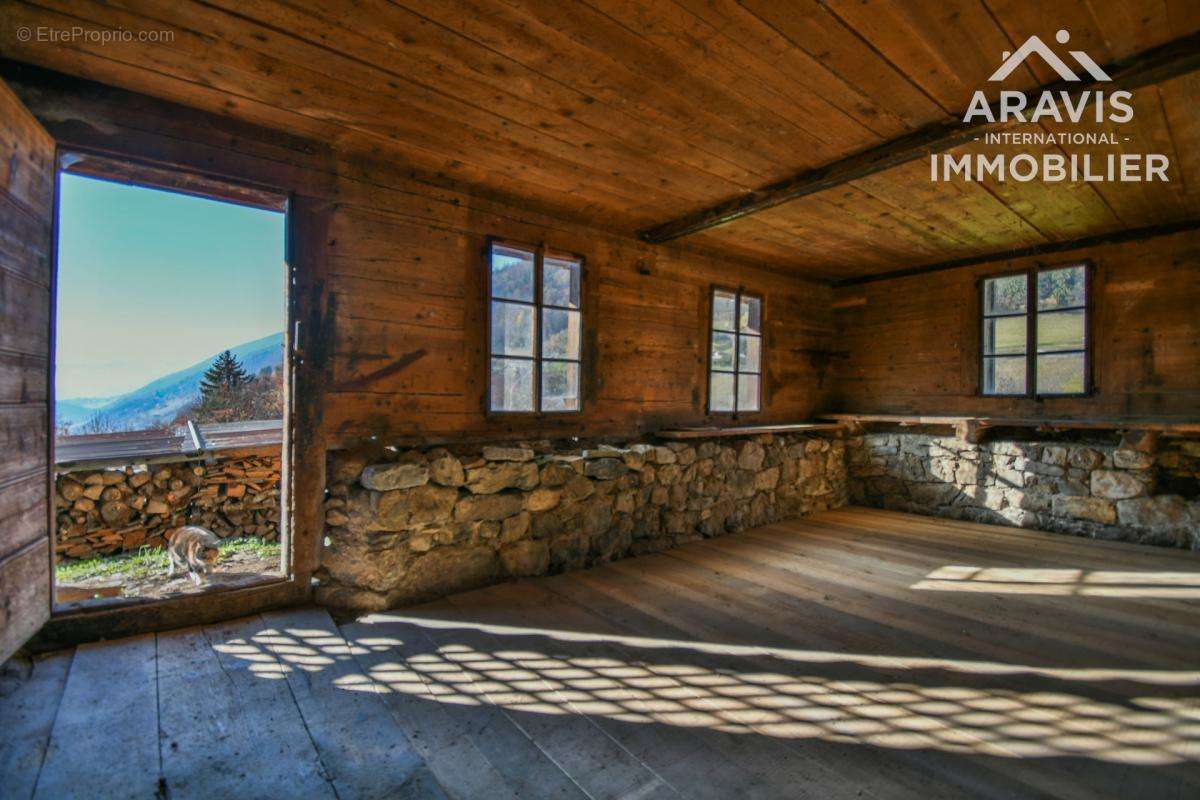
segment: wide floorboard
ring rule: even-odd
[[[835,511],[579,572],[509,583],[337,626],[323,610],[277,612],[210,626],[90,645],[38,659],[27,675],[11,668],[0,687],[0,783],[5,797],[664,798],[1188,798],[1200,796],[1200,555],[857,508]]]

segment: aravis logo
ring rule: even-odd
[[[1169,181],[1167,155],[1119,152],[1131,140],[1112,127],[1133,119],[1132,94],[1127,90],[1106,91],[1097,85],[1112,82],[1112,77],[1083,50],[1070,50],[1066,53],[1073,65],[1035,34],[1031,36],[1016,50],[1001,53],[1001,64],[988,78],[989,83],[1003,82],[1032,59],[1041,59],[1067,87],[1035,93],[1003,89],[994,103],[983,88],[975,91],[963,119],[964,123],[997,123],[1004,127],[987,129],[975,140],[985,145],[1038,145],[1038,153],[983,153],[974,145],[966,146],[973,151],[955,155],[948,153],[931,155],[931,181],[960,179],[1028,182],[1037,179],[1049,182]],[[1111,153],[1071,152],[1078,145],[1113,147]],[[1061,28],[1054,37],[1059,46],[1069,44],[1070,32]],[[1066,125],[1087,125],[1085,130],[1068,130]],[[1031,123],[1027,130],[1016,129],[1013,123]],[[1084,83],[1079,87],[1070,87],[1070,83]]]
[[[1041,57],[1043,61],[1056,71],[1063,81],[1078,81],[1082,79],[1037,36],[1033,35],[1028,38],[1017,51],[1011,54],[1006,50],[1001,57],[1004,63],[987,79],[992,82],[1002,82],[1030,56],[1035,53]],[[1096,81],[1111,81],[1110,77],[1086,52],[1074,50],[1069,53],[1082,68]],[[1064,29],[1058,31],[1055,37],[1058,44],[1066,44],[1070,38],[1069,32]]]

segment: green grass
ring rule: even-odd
[[[94,578],[121,577],[132,580],[139,580],[158,575],[165,575],[170,562],[165,550],[142,546],[137,552],[108,556],[102,556],[59,564],[56,569],[56,582],[66,584],[74,583]],[[249,553],[260,558],[279,558],[281,549],[278,542],[265,542],[252,538],[232,538],[221,541],[222,560],[233,553]]]
[[[1077,366],[1077,361],[1064,358],[1041,358],[1039,362],[1039,384],[1043,387],[1052,387],[1053,393],[1077,393],[1083,391],[1083,377]],[[1043,314],[1038,320],[1041,348],[1053,350],[1079,347],[1078,328],[1069,314]],[[996,346],[999,353],[1014,350],[1020,351],[1025,349],[1024,318],[1019,325],[998,326]]]

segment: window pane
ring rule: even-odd
[[[741,300],[740,313],[740,328],[742,332],[761,333],[761,299],[754,297],[743,296]]]
[[[580,264],[576,262],[551,258],[545,258],[543,263],[544,267],[543,278],[543,303],[550,305],[580,308],[580,289],[581,271]]]
[[[715,330],[736,331],[735,307],[736,299],[735,294],[719,290],[714,290],[713,299],[713,315],[712,326]]]
[[[1037,393],[1042,394],[1075,394],[1084,392],[1084,353],[1045,355],[1037,357]]]
[[[984,374],[983,379],[985,394],[1013,394],[1022,395],[1026,393],[1026,360],[1025,356],[1015,357],[984,358]]]
[[[761,337],[740,335],[738,339],[738,371],[758,373],[760,371],[761,343]]]
[[[735,335],[730,333],[714,332],[712,340],[711,369],[734,371],[735,367]]]
[[[493,297],[534,302],[534,254],[500,245],[492,245],[491,267],[492,293]]]
[[[559,362],[544,362],[542,369],[542,411],[573,411],[580,409],[579,388],[579,365],[575,363]]]
[[[492,301],[492,326],[491,341],[492,353],[496,355],[516,355],[533,356],[534,322],[533,307],[504,302]]]
[[[1026,352],[1027,325],[1027,317],[1023,315],[1018,317],[1007,317],[984,319],[984,342],[983,353],[988,354],[1022,354]]]
[[[759,411],[759,385],[760,379],[758,375],[742,374],[737,376],[738,380],[738,411]]]
[[[712,372],[710,376],[710,411],[734,411],[734,375],[730,373],[724,373]]]
[[[580,359],[581,312],[552,309],[543,309],[542,348],[542,357],[553,358]]]
[[[534,402],[533,361],[501,358],[493,358],[491,364],[491,409],[495,411],[532,411]]]
[[[1084,349],[1085,312],[1082,308],[1077,310],[1040,313],[1037,318],[1037,346],[1038,352],[1059,350]]]
[[[987,279],[984,285],[984,314],[1013,313],[1018,313],[1026,311],[1027,305],[1027,284],[1025,275],[1021,274],[999,278]]]
[[[1085,305],[1085,267],[1079,266],[1066,268],[1040,272],[1037,277],[1038,310]]]

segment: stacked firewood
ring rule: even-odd
[[[84,558],[165,545],[165,535],[175,527],[188,524],[204,526],[222,537],[251,536],[269,541],[278,540],[280,513],[280,458],[272,455],[256,455],[216,460],[212,463],[186,462],[63,473],[56,477],[57,555],[58,560]]]

